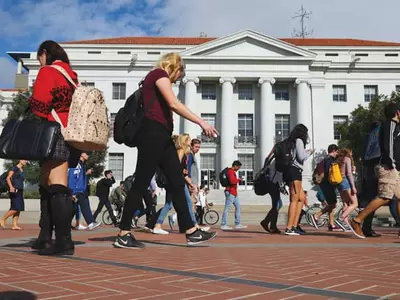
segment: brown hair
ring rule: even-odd
[[[191,144],[192,148],[194,145],[201,144],[201,141],[199,139],[195,138],[191,140]]]
[[[346,157],[350,158],[352,166],[354,166],[354,162],[352,154],[352,150],[347,148],[344,148],[339,150],[338,158],[337,159],[340,164],[344,164],[344,161]]]

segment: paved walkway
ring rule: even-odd
[[[397,228],[380,228],[383,238],[359,240],[346,233],[328,233],[325,228],[318,231],[308,228],[309,235],[293,237],[267,235],[258,225],[239,232],[218,232],[218,237],[207,245],[195,247],[187,247],[182,235],[175,233],[165,236],[154,235],[138,231],[135,236],[147,244],[148,248],[133,250],[114,249],[111,245],[116,233],[115,228],[103,227],[93,232],[84,231],[74,232],[73,238],[77,245],[75,257],[42,257],[30,252],[29,245],[38,232],[37,225],[26,225],[23,231],[0,230],[0,299],[108,299],[213,299],[392,299],[400,299],[400,242],[397,238]]]

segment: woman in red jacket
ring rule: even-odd
[[[39,251],[41,255],[64,254],[73,255],[74,251],[74,245],[71,239],[71,218],[73,209],[72,204],[71,192],[68,187],[68,166],[75,167],[79,161],[80,152],[72,147],[64,141],[64,139],[61,134],[55,146],[54,152],[51,157],[41,162],[41,172],[39,192],[40,192],[40,199],[41,215],[39,224],[41,229],[39,236],[32,248]],[[30,107],[33,113],[41,118],[54,122],[56,122],[51,113],[52,109],[55,110],[64,126],[67,126],[69,111],[72,99],[74,88],[60,72],[49,65],[56,65],[64,68],[73,80],[78,83],[77,75],[71,68],[68,56],[65,51],[60,45],[53,41],[45,41],[40,45],[37,53],[37,57],[41,66],[33,87],[33,93],[29,101]],[[53,225],[55,230],[56,242],[52,244],[51,236],[52,238]]]

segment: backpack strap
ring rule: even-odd
[[[77,88],[77,84],[75,83],[67,72],[63,67],[56,65],[51,65],[47,66],[50,67],[59,71],[75,88]]]

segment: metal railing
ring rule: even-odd
[[[215,145],[219,144],[219,137],[209,137],[205,135],[201,135],[197,137],[200,140],[203,145]]]
[[[234,142],[235,146],[256,146],[258,142],[258,140],[256,136],[235,136],[234,138]]]

